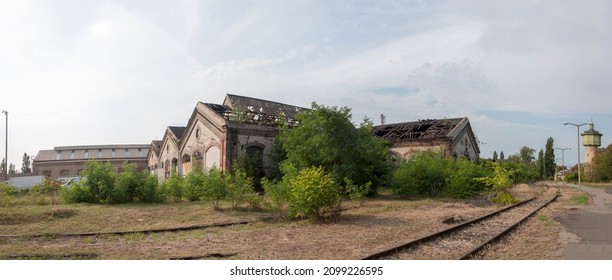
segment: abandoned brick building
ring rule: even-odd
[[[390,142],[390,151],[395,157],[402,158],[409,158],[414,151],[432,150],[440,152],[446,157],[461,158],[465,158],[471,160],[478,160],[480,152],[476,138],[467,117],[462,118],[442,119],[430,119],[411,122],[379,125],[374,127],[374,133],[378,136]]]
[[[273,146],[281,124],[296,125],[295,114],[308,109],[276,102],[230,94],[227,94],[222,104],[217,104],[198,102],[185,127],[168,126],[161,141],[152,141],[147,158],[150,172],[162,180],[167,178],[174,172],[181,175],[188,175],[195,167],[208,170],[214,166],[224,171],[232,169],[240,157],[262,156],[263,170],[266,176],[271,176],[274,171]]]
[[[185,127],[168,126],[162,139],[152,141],[147,158],[149,170],[161,180],[165,180],[174,172],[181,175],[188,175],[195,167],[207,170],[215,166],[224,171],[232,169],[240,157],[261,156],[265,175],[270,176],[276,170],[273,156],[274,140],[279,131],[279,125],[285,123],[291,126],[296,126],[295,115],[309,109],[255,98],[227,94],[222,104],[217,104],[198,102]],[[374,133],[390,142],[390,153],[397,157],[408,158],[413,151],[429,149],[442,152],[446,157],[465,158],[475,161],[479,156],[479,148],[468,118],[455,118],[453,119],[429,120],[374,126]]]

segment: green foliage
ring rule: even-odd
[[[592,162],[592,166],[593,174],[591,180],[599,182],[600,181],[612,181],[612,143],[605,148],[598,150],[594,157]]]
[[[517,161],[505,161],[501,162],[501,166],[510,172],[510,177],[513,183],[529,183],[540,180],[540,177],[536,165],[532,162],[533,163],[528,163]]]
[[[473,179],[481,177],[489,176],[491,172],[488,167],[481,164],[477,164],[473,162],[465,160],[454,160],[449,163],[446,171],[447,175],[445,180],[446,186],[443,193],[445,197],[465,199],[477,196],[487,190],[487,185],[480,181]]]
[[[206,201],[212,204],[215,209],[220,210],[220,202],[226,198],[228,194],[228,190],[226,182],[223,177],[221,172],[218,168],[214,167],[208,171],[208,176],[205,177],[204,186],[204,192],[202,196],[201,195],[201,200]]]
[[[519,152],[520,160],[521,162],[528,163],[532,162],[535,158],[534,156],[535,150],[526,146],[522,146]]]
[[[22,160],[22,164],[21,171],[23,173],[31,173],[32,171],[30,165],[31,167],[31,156],[28,156],[27,153],[24,153]]]
[[[498,156],[497,151],[494,151],[492,159],[492,161],[497,161],[498,160]]]
[[[554,145],[554,141],[552,137],[549,137],[547,140],[544,153],[544,177],[547,178],[551,178],[554,176],[556,163],[555,165]]]
[[[333,176],[329,173],[326,173],[323,167],[310,167],[301,170],[297,175],[289,180],[290,186],[290,191],[289,208],[293,216],[297,218],[307,218],[315,220],[319,220],[337,215],[342,199],[342,188],[334,182]]]
[[[38,184],[32,187],[30,191],[32,193],[51,197],[51,204],[55,204],[59,203],[58,198],[60,191],[62,187],[62,183],[56,180],[52,180],[46,179],[40,184]]]
[[[286,216],[285,209],[287,205],[291,195],[289,184],[284,182],[280,182],[276,180],[271,181],[265,178],[260,181],[265,194],[269,199],[270,208],[279,214],[282,219]]]
[[[362,205],[367,194],[370,193],[371,186],[371,182],[367,182],[366,184],[362,185],[358,185],[354,184],[352,180],[347,178],[344,178],[345,187],[345,191],[350,199],[355,201],[359,201],[361,206]]]
[[[237,162],[235,169],[235,172],[239,171],[244,172],[246,176],[252,178],[252,182],[253,186],[256,190],[261,191],[261,186],[260,184],[261,180],[265,175],[263,167],[263,156],[259,151],[253,155],[249,155],[243,156],[238,157]]]
[[[63,187],[60,191],[63,200],[67,203],[97,203],[108,204],[132,202],[157,202],[162,201],[162,197],[156,177],[145,171],[139,172],[134,164],[123,164],[121,173],[116,177],[114,169],[110,162],[102,163],[92,160],[87,163],[84,171],[82,172],[80,181],[69,186]]]
[[[319,166],[332,175],[336,182],[340,182],[345,178],[351,179],[355,184],[362,185],[371,180],[373,186],[385,185],[388,179],[388,175],[391,169],[391,163],[385,141],[376,137],[371,133],[372,124],[366,119],[358,129],[351,122],[350,108],[344,107],[340,108],[320,106],[313,102],[312,110],[299,113],[296,118],[300,125],[293,128],[283,128],[279,135],[278,140],[286,157],[281,164],[281,167],[289,164],[300,170],[315,166]]]
[[[541,149],[538,154],[537,163],[536,161],[536,166],[538,174],[538,178],[540,179],[544,178],[544,151]]]
[[[15,195],[19,193],[19,191],[15,188],[3,182],[0,182],[0,207],[7,207],[13,204],[13,199]]]
[[[190,172],[187,176],[184,185],[184,191],[185,197],[191,201],[197,201],[206,195],[206,188],[207,174],[205,174],[203,170],[199,168],[196,168]],[[173,176],[177,177],[174,173]],[[178,180],[177,178],[174,180]],[[178,184],[175,185],[178,186]]]
[[[508,188],[512,187],[512,182],[511,178],[512,172],[506,169],[499,163],[495,162],[496,163],[492,163],[493,168],[493,172],[492,176],[475,178],[475,180],[486,184],[489,189],[493,191],[494,195],[492,201],[498,203],[506,204],[510,204],[516,202],[516,199],[510,194],[506,192]]]
[[[512,195],[506,192],[500,192],[493,197],[492,202],[502,204],[513,204],[518,202]]]
[[[497,163],[492,163],[493,171],[492,176],[475,178],[478,181],[480,181],[487,185],[488,188],[494,191],[501,191],[511,187],[512,186],[511,173],[512,172],[504,168],[501,164]]]
[[[407,161],[401,163],[393,173],[391,184],[394,193],[401,197],[420,196],[434,197],[440,195],[444,189],[446,176],[444,172],[447,160],[443,159],[439,153],[428,151],[416,153]]]
[[[241,205],[248,201],[253,196],[259,196],[254,192],[253,185],[253,178],[247,176],[246,172],[241,170],[236,170],[235,175],[227,175],[225,178],[225,183],[227,187],[227,197],[232,203],[232,208],[237,209]],[[256,203],[255,199],[252,202]]]
[[[184,180],[182,176],[178,176],[176,173],[172,173],[170,177],[162,184],[162,188],[161,192],[166,201],[170,201],[177,202],[181,201],[186,195],[186,187],[187,189],[185,178]],[[190,173],[196,172],[197,168]]]

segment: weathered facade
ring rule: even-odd
[[[242,96],[227,94],[223,104],[217,104],[198,102],[191,115],[186,126],[181,131],[175,128],[169,127],[158,148],[154,147],[156,142],[152,143],[151,152],[148,156],[149,169],[161,179],[168,178],[172,172],[182,175],[187,175],[195,168],[207,170],[215,166],[223,171],[232,170],[240,157],[261,156],[265,175],[270,177],[275,170],[273,156],[274,140],[278,133],[278,129],[281,124],[295,125],[295,114],[308,109],[276,102]]]
[[[408,159],[411,154],[417,151],[432,150],[442,153],[445,157],[462,158],[466,158],[472,160],[478,160],[480,152],[477,141],[467,117],[463,118],[443,119],[432,119],[401,123],[380,125],[374,127],[373,132],[378,136],[389,141],[391,145],[390,151],[395,157]]]
[[[72,177],[79,176],[81,172],[85,169],[85,164],[90,160],[94,160],[102,162],[110,162],[118,172],[124,162],[136,164],[139,170],[143,170],[147,169],[147,158],[146,156],[149,151],[150,145],[142,144],[129,144],[125,145],[99,145],[77,146],[68,146],[56,147],[52,150],[43,150],[39,151],[33,160],[33,174],[44,176],[50,179],[55,179],[63,177]]]

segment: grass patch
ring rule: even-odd
[[[133,243],[141,241],[145,239],[145,234],[141,232],[136,232],[134,233],[130,233],[123,235],[123,239],[127,242],[125,243]]]
[[[584,195],[577,195],[579,196],[575,196],[570,199],[570,203],[573,205],[587,205],[589,204],[589,200],[588,196]]]

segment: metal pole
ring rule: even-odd
[[[577,125],[577,146],[578,152],[577,150],[578,158],[578,186],[582,185],[581,184],[581,168],[580,151],[580,136],[579,129],[580,125]]]
[[[576,124],[565,122],[564,125],[572,125],[577,127],[577,145],[578,163],[578,186],[582,185],[581,184],[581,168],[580,163],[581,165],[580,156],[580,136],[579,127],[585,125],[589,123]]]
[[[564,160],[564,151],[567,150],[571,150],[571,148],[554,148],[562,151],[562,165],[564,169],[568,169],[565,167]],[[565,176],[563,176],[564,180],[565,183]]]
[[[8,111],[4,110],[3,109],[2,113],[5,114],[6,124],[6,130],[5,148],[5,156],[4,173],[4,177],[7,182],[9,180],[8,173]]]

